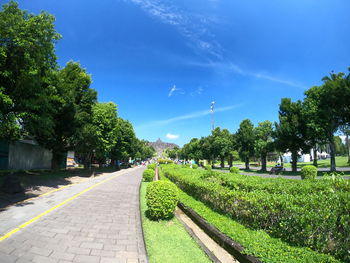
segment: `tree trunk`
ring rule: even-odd
[[[229,155],[228,160],[228,164],[230,168],[233,166],[233,156],[231,155]]]
[[[313,164],[316,168],[318,165],[318,161],[317,150],[316,146],[314,146],[313,151]]]
[[[334,141],[333,136],[329,144],[330,148],[330,154],[331,158],[330,163],[330,171],[336,171],[336,167],[335,152],[336,152],[335,147]]]
[[[292,151],[292,170],[293,172],[297,172],[297,163],[298,155],[297,151]]]
[[[51,165],[51,169],[56,170],[60,169],[60,165],[62,161],[62,154],[56,153],[58,152],[53,152],[52,154]]]
[[[246,170],[250,170],[249,163],[249,158],[248,156],[245,160],[245,168]]]
[[[346,144],[347,148],[348,162],[350,165],[350,148],[349,135],[350,134],[346,133]]]
[[[225,164],[224,161],[225,163],[225,158],[223,157],[219,158],[221,159],[221,163],[220,164],[221,168],[224,168]]]
[[[261,171],[266,172],[267,168],[267,162],[266,158],[267,160],[267,156],[266,154],[262,154],[261,157]]]

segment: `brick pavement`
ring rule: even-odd
[[[52,262],[61,263],[72,262],[121,263],[146,263],[147,259],[143,240],[139,206],[139,186],[143,169],[136,169],[119,176],[94,188],[74,199],[58,209],[53,211],[6,239],[0,242],[0,263],[15,262],[41,262],[48,263]]]

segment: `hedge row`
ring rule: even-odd
[[[216,210],[228,215],[246,226],[256,229],[262,229],[273,236],[281,239],[293,245],[304,246],[323,253],[329,253],[344,261],[350,262],[350,212],[350,193],[346,186],[336,187],[329,181],[314,182],[324,192],[312,191],[306,192],[312,186],[312,182],[277,179],[275,188],[271,180],[267,180],[267,183],[260,185],[264,178],[255,179],[254,177],[230,175],[232,178],[239,177],[238,183],[235,187],[232,180],[228,180],[226,175],[222,176],[216,173],[205,171],[189,169],[180,169],[173,167],[163,167],[164,175],[179,186],[185,192],[206,203]],[[297,187],[301,188],[297,194]],[[226,185],[230,182],[230,188]],[[288,190],[282,191],[282,187]],[[306,189],[302,188],[304,184]]]
[[[228,216],[219,213],[210,208],[203,203],[197,200],[180,190],[179,193],[179,200],[181,202],[195,211],[209,223],[235,241],[242,245],[244,248],[243,252],[249,255],[252,255],[258,258],[263,262],[268,263],[336,263],[340,262],[330,255],[322,254],[305,247],[298,247],[292,246],[276,238],[269,236],[265,231],[259,230],[255,230],[248,228],[232,219]]]

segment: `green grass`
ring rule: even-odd
[[[283,177],[284,176],[300,176],[301,174],[301,172],[299,171],[295,172],[289,171],[283,171],[285,172],[281,172],[279,175]],[[269,169],[267,172],[263,172],[259,170],[256,170],[253,169],[249,170],[241,170],[242,172],[254,174],[269,174]],[[328,172],[322,171],[318,171],[317,176],[322,176],[327,173],[330,173]],[[342,173],[346,176],[350,176],[350,171],[346,171],[342,172],[339,173]]]
[[[181,263],[185,262],[192,263],[206,263],[212,262],[201,249],[197,243],[191,238],[182,225],[175,217],[171,220],[157,221],[153,221],[147,218],[146,213],[147,207],[145,197],[148,183],[143,182],[141,187],[140,198],[143,228],[146,245],[150,263],[161,263],[165,262],[174,263]]]
[[[244,253],[256,256],[264,262],[273,263],[302,263],[306,262],[311,263],[339,262],[331,256],[318,253],[308,248],[291,246],[279,239],[271,237],[265,232],[261,230],[252,230],[238,223],[231,218],[214,211],[209,207],[180,190],[180,201],[197,212],[202,217],[225,234],[245,247]]]
[[[348,157],[346,156],[336,156],[336,167],[350,167],[350,165],[348,162],[347,164]],[[318,168],[329,168],[330,166],[330,159],[327,159],[323,160],[318,160]],[[307,165],[313,164],[313,162],[304,162],[302,163],[297,163],[297,167],[300,168]],[[290,163],[286,163],[285,162],[284,167],[289,168],[291,168],[291,164]],[[268,167],[272,167],[276,164],[269,164]]]

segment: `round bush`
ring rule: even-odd
[[[230,173],[237,174],[239,174],[240,173],[240,169],[237,167],[232,166],[230,169]]]
[[[172,183],[167,181],[157,181],[149,184],[147,188],[146,195],[146,200],[148,208],[148,212],[151,219],[157,220],[170,218],[173,216],[178,200],[178,190],[176,186]]]
[[[211,171],[212,169],[211,165],[207,165],[203,168],[205,168],[205,170]]]
[[[197,164],[193,164],[192,167],[194,169],[198,169],[198,165]]]
[[[143,181],[148,182],[152,182],[154,177],[155,177],[155,171],[151,169],[146,169],[143,173]]]
[[[149,164],[147,167],[147,169],[150,169],[155,170],[156,168],[156,163],[151,163],[153,164]]]
[[[303,167],[302,166],[301,173],[301,178],[304,179],[315,179],[317,176],[317,168],[315,166],[311,165],[307,165]]]

